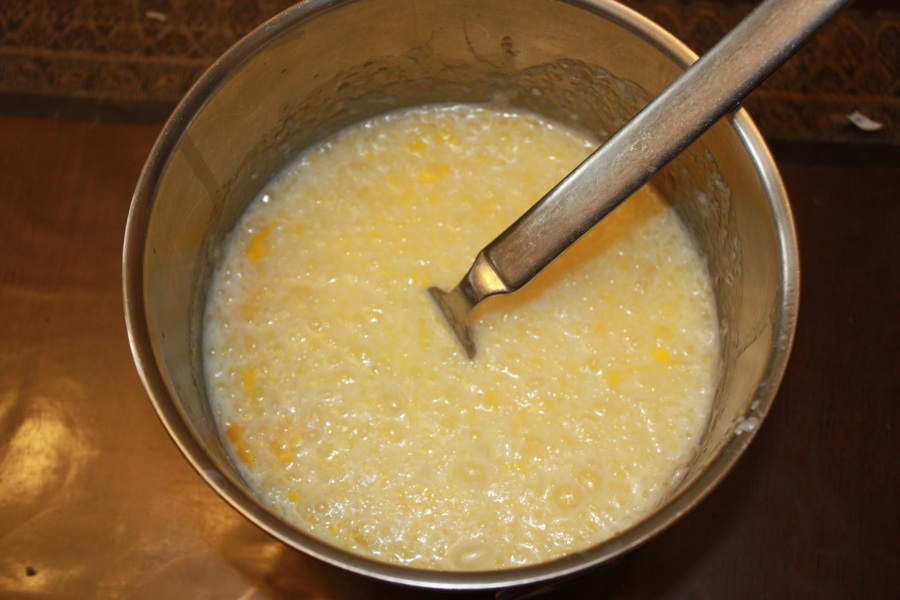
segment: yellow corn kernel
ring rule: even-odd
[[[264,286],[256,290],[253,294],[249,296],[245,302],[239,304],[239,313],[243,320],[250,322],[256,320],[259,316],[260,311],[267,305],[272,296],[272,291],[268,288]]]
[[[362,530],[358,527],[354,527],[354,528],[350,530],[349,535],[350,539],[359,547],[366,549],[369,549],[370,547],[368,540]]]
[[[265,254],[264,242],[270,234],[270,231],[268,227],[262,227],[253,237],[248,245],[246,252],[247,258],[254,264],[258,262]]]
[[[286,446],[275,441],[270,442],[270,447],[278,460],[283,464],[288,465],[294,460],[294,456],[286,449]]]
[[[252,451],[243,440],[244,432],[241,426],[235,423],[228,425],[225,433],[227,438],[235,445],[238,459],[248,465],[254,464],[254,456]]]
[[[659,363],[666,364],[670,362],[671,358],[671,353],[667,350],[663,348],[656,348],[653,352],[653,356]]]
[[[238,458],[243,462],[248,465],[252,465],[254,462],[254,456],[251,450],[243,443],[238,443]]]
[[[247,368],[242,370],[242,380],[244,391],[249,394],[253,391],[257,377],[257,374],[255,370]]]
[[[226,435],[231,442],[237,445],[242,438],[243,434],[243,429],[239,425],[232,423],[227,427],[226,431]]]

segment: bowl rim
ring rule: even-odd
[[[147,228],[159,182],[177,145],[212,96],[240,66],[284,32],[323,13],[355,3],[360,0],[306,0],[267,20],[236,43],[211,65],[179,103],[161,130],[136,184],[126,224],[122,262],[123,298],[127,335],[139,377],[159,419],[184,457],[219,496],[256,526],[289,547],[335,567],[391,583],[440,590],[484,590],[522,586],[579,576],[618,558],[663,531],[703,500],[735,465],[771,407],[788,362],[799,308],[799,258],[794,223],[784,186],[768,148],[746,111],[739,105],[727,117],[762,181],[773,214],[780,224],[777,243],[782,263],[774,330],[777,336],[769,362],[751,404],[755,422],[734,433],[720,449],[717,459],[690,484],[655,513],[612,538],[587,549],[543,563],[494,571],[441,571],[407,567],[352,554],[298,530],[261,505],[215,461],[186,420],[157,362],[145,312],[143,272]],[[677,38],[650,19],[612,0],[561,0],[567,4],[602,16],[643,37],[683,69],[695,61],[698,56]]]

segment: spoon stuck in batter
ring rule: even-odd
[[[472,331],[471,310],[488,296],[512,293],[525,285],[580,237],[608,214],[737,104],[753,89],[780,66],[799,46],[831,17],[848,0],[767,0],[755,10],[522,216],[480,252],[471,268],[457,286],[448,293],[432,287],[429,291],[470,359],[475,356],[476,348]]]

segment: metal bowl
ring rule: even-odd
[[[437,102],[497,102],[528,109],[607,137],[679,74],[696,56],[667,32],[627,8],[608,0],[460,0],[433,2],[410,0],[307,0],[265,23],[222,56],[184,98],[165,126],[138,181],[127,225],[123,269],[127,327],[136,364],[151,401],[176,444],[209,485],[247,518],[284,543],[328,563],[381,580],[431,588],[486,589],[534,583],[577,573],[610,561],[663,530],[703,498],[716,485],[743,452],[770,407],[785,368],[795,328],[798,304],[798,260],[791,214],[778,172],[757,130],[742,109],[733,111],[652,180],[677,209],[708,259],[719,309],[723,366],[711,418],[701,444],[678,482],[652,514],[608,541],[551,562],[520,568],[486,572],[447,572],[406,568],[350,554],[296,529],[265,508],[242,479],[222,445],[210,411],[202,370],[201,320],[218,245],[265,182],[302,149],[356,121],[400,107]]]

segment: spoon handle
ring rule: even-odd
[[[735,28],[513,224],[482,250],[468,277],[474,303],[493,294],[511,293],[522,287],[576,240],[629,196],[661,168],[727,112],[779,66],[813,33],[849,0],[766,0]]]

